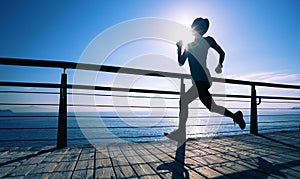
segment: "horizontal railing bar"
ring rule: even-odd
[[[13,58],[1,57],[0,60],[0,64],[5,65],[11,65],[24,66],[37,67],[41,67],[58,68],[76,68],[76,63],[70,62],[59,61],[49,60],[43,60],[31,59],[17,58]]]
[[[252,85],[264,87],[268,87],[281,88],[298,89],[300,89],[300,86],[296,85],[279,84],[263,82],[259,82],[247,81],[231,79],[227,79],[213,78],[214,83],[215,82],[219,82],[224,83],[224,79],[225,81],[225,83],[235,84],[246,85]]]
[[[5,118],[3,117],[8,118],[45,118],[49,117],[50,118],[55,118],[59,116],[39,116],[41,115],[35,116],[31,116],[33,115],[29,116],[24,115],[20,116],[8,115],[0,115],[0,118]]]
[[[174,128],[179,126],[177,125],[167,125],[165,126],[142,126],[138,127],[130,126],[114,126],[96,127],[66,127],[69,129],[144,129],[161,128]],[[12,127],[0,127],[0,130],[57,130],[57,127],[30,127],[24,128],[18,127],[20,128]],[[186,125],[186,127],[199,127],[216,126],[222,126],[233,125],[233,123],[226,123],[222,124],[214,124],[190,125]]]
[[[285,97],[269,96],[256,96],[256,98],[267,99],[273,99],[288,100],[300,100],[300,98],[296,97]],[[212,96],[219,97],[223,97],[238,98],[251,98],[251,96],[247,95],[232,95],[216,94],[212,94]]]
[[[282,107],[272,107],[268,108],[260,107],[257,109],[262,110],[274,110],[278,111],[285,110],[294,110],[292,108]],[[230,108],[229,106],[228,108]]]
[[[75,107],[100,107],[98,108],[103,107],[108,107],[125,108],[148,108],[163,109],[163,108],[168,109],[177,109],[180,107],[178,106],[165,106],[167,107],[163,106],[146,106],[130,105],[107,105],[103,104],[105,105],[98,104],[94,105],[84,104],[69,104],[66,106]],[[208,108],[202,107],[191,107],[188,109],[206,109]],[[1,102],[0,104],[1,106]]]
[[[26,82],[0,82],[0,86],[8,86],[23,87],[30,87],[45,88],[58,88],[58,89],[62,86],[59,84],[44,83],[40,83]]]
[[[137,69],[131,68],[121,67],[102,65],[79,63],[61,61],[47,60],[42,60],[24,59],[10,58],[6,58],[0,57],[0,64],[9,65],[27,66],[38,67],[48,67],[55,68],[72,69],[76,69],[94,71],[99,71],[115,73],[133,74],[138,75],[143,75],[152,76],[163,77],[184,78],[189,78],[190,76],[191,75],[177,73],[165,72],[150,70]]]
[[[0,105],[5,105],[12,106],[10,105],[22,106],[27,105],[32,106],[36,106],[34,105],[39,106],[58,106],[58,104],[48,104],[34,103],[0,103]]]
[[[110,118],[114,119],[123,118],[138,118],[136,119],[143,118],[155,118],[153,119],[160,118],[178,118],[178,116],[120,116],[104,115],[92,116],[76,115],[69,115],[66,117],[75,118],[97,118]],[[0,119],[2,117],[12,118],[13,117],[17,118],[30,117],[30,118],[35,117],[41,117],[45,118],[47,117],[52,118],[57,117],[59,116],[42,116],[24,115],[20,116],[16,115],[0,115]],[[224,116],[207,116],[204,115],[200,116],[189,116],[189,118],[221,118]],[[244,115],[244,117],[247,117],[249,115]]]
[[[45,92],[39,91],[41,92],[33,91],[0,91],[0,93],[13,93],[20,94],[18,93],[25,94],[53,94],[57,95],[60,93],[58,92]]]
[[[126,88],[110,87],[97,86],[79,85],[73,85],[69,84],[68,86],[67,84],[67,88],[71,89],[78,89],[95,90],[112,91],[131,92],[144,93],[163,94],[168,94],[177,95],[181,94],[179,92],[171,91],[152,90],[140,89],[130,89]],[[59,88],[62,86],[59,84],[42,83],[38,83],[20,82],[0,82],[0,86],[8,86],[27,87],[48,88]]]
[[[300,100],[300,98],[298,97],[282,97],[268,96],[257,96],[257,98],[268,99],[273,99],[288,100]]]
[[[67,88],[83,89],[90,90],[114,91],[127,92],[145,93],[158,94],[164,94],[179,95],[180,93],[181,92],[171,91],[152,90],[140,89],[132,89],[116,87],[93,86],[85,85],[72,85],[71,84],[67,85]],[[30,87],[51,88],[60,88],[60,84],[40,83],[17,82],[0,82],[0,86],[9,86]],[[268,99],[292,100],[300,100],[300,98],[296,97],[286,97],[266,96],[257,96],[257,98]],[[212,96],[219,97],[241,98],[251,98],[251,96],[245,95],[234,95],[226,94],[228,95],[220,94],[212,94]]]
[[[269,108],[264,107],[260,107],[257,109],[262,110],[294,110],[292,108],[282,107],[267,107]]]
[[[133,74],[138,75],[157,76],[162,77],[185,78],[190,78],[190,75],[186,74],[166,72],[157,71],[140,69],[120,67],[103,65],[87,64],[83,63],[65,62],[66,61],[43,60],[23,59],[0,57],[0,64],[7,65],[29,66],[38,67],[48,67],[57,68],[72,69],[76,69],[96,71],[100,71],[116,73]],[[247,85],[263,86],[268,87],[283,88],[300,89],[300,86],[296,85],[278,84],[262,82],[257,82],[237,80],[231,79],[213,78],[213,81],[217,82],[234,84]]]
[[[108,116],[90,116],[86,117],[78,116],[66,116],[68,117],[85,118],[102,119],[108,119],[108,118],[113,120],[113,119],[132,118],[141,119],[145,118],[150,119],[156,119],[160,118],[171,119],[178,118],[178,116],[176,117],[175,115],[174,117],[172,116],[161,117],[157,116],[151,117],[136,117],[126,116],[122,117]],[[205,119],[209,118],[209,120],[213,120],[219,118],[223,118],[223,116],[189,116],[189,118],[194,118]],[[35,118],[35,116],[24,116],[20,117],[16,116],[0,116],[0,118],[31,118]],[[244,115],[244,117],[248,117],[248,115]],[[48,116],[42,116],[45,118]],[[51,118],[53,118],[53,116],[48,117]]]
[[[67,93],[70,95],[84,95],[93,96],[97,97],[95,96],[108,97],[119,97],[134,98],[144,98],[159,99],[177,99],[177,100],[181,98],[177,97],[168,97],[152,96],[142,96],[126,95],[118,95],[112,94],[114,95],[110,94],[95,94],[79,93]]]
[[[261,121],[257,122],[260,124],[263,123],[261,124],[272,123],[288,123],[299,122],[299,120],[288,120],[284,121]]]
[[[138,118],[136,119],[141,118],[178,118],[178,116],[120,116],[122,117],[116,116],[100,116],[102,115],[96,116],[83,116],[79,115],[77,116],[71,115],[73,116],[68,116],[66,117],[75,118],[100,118],[98,119],[105,118]],[[0,115],[0,118],[5,118],[3,117],[12,118],[24,118],[28,117],[33,118],[31,117],[39,118],[37,117],[44,118],[48,117],[50,118],[59,117],[57,116],[42,116],[24,115],[20,116],[16,115]],[[192,116],[189,118],[206,117],[212,117],[210,116]],[[214,116],[217,117],[223,117],[221,116]]]
[[[0,139],[0,142],[11,142],[15,143],[20,142],[39,142],[46,141],[44,142],[51,141],[55,141],[58,139],[16,139],[12,140],[6,139]]]
[[[57,127],[43,127],[45,128],[41,127],[35,127],[37,128],[33,127],[20,128],[22,127],[18,128],[14,127],[0,127],[0,130],[57,130]],[[78,128],[79,130],[79,127]]]
[[[234,102],[240,102],[249,103],[252,101],[244,100],[227,100],[229,99],[224,100],[218,99],[214,99],[214,101],[221,101]]]
[[[160,118],[173,118],[171,119],[176,118],[178,118],[178,116],[121,116],[123,115],[117,116],[111,116],[107,115],[109,116],[68,116],[68,117],[85,118],[109,118],[116,119],[121,118],[119,119],[124,118],[135,118],[140,119],[147,118],[151,119],[151,118],[155,119]],[[211,118],[209,117],[217,118],[221,118],[224,116],[189,116],[189,118]]]
[[[97,94],[81,93],[75,93],[69,92],[68,95],[80,95],[93,96],[110,97],[119,97],[136,98],[148,98],[155,99],[181,99],[178,97],[168,97],[152,96],[141,96],[125,95],[120,95],[104,94]],[[45,92],[29,91],[16,91],[10,90],[12,91],[0,91],[0,93],[17,93],[34,94],[59,94],[59,92]]]
[[[263,101],[263,103],[267,103],[276,104],[299,104],[299,102],[287,101]]]
[[[212,96],[217,97],[223,97],[238,98],[251,98],[251,96],[247,95],[237,95],[223,94],[212,94]]]
[[[300,114],[277,114],[271,115],[273,114],[269,114],[267,115],[257,115],[260,116],[266,116],[264,117],[269,116],[300,116]]]
[[[163,108],[172,109],[177,109],[180,107],[178,106],[165,106],[167,107],[163,106],[145,106],[129,105],[131,106],[125,105],[107,105],[103,104],[105,105],[98,104],[94,105],[84,104],[70,104],[67,106],[80,107],[112,107],[129,108],[155,108],[159,109]],[[205,107],[189,107],[189,109],[208,109]],[[233,108],[229,108],[232,109],[250,109],[248,108],[244,108],[240,107],[240,108],[235,107]]]
[[[177,109],[180,107],[169,107],[171,106],[163,107],[164,106],[160,107],[154,106],[155,107],[149,106],[142,106],[132,105],[128,106],[124,105],[104,105],[106,104],[102,105],[100,104],[98,105],[80,104],[69,104],[66,106],[79,107],[109,107],[124,108],[154,108],[158,109],[160,108],[173,109]]]
[[[111,91],[129,92],[145,93],[160,94],[164,94],[179,95],[180,93],[181,92],[171,91],[154,90],[142,89],[129,88],[113,87],[109,87],[97,86],[79,85],[67,85],[68,88],[79,89],[94,90]]]
[[[270,130],[281,129],[282,131],[283,127],[262,127],[258,130],[262,130],[262,131],[266,130]],[[292,127],[294,126],[287,126],[283,128],[286,129],[290,129],[295,128],[293,129],[298,128],[298,126]]]
[[[121,118],[119,119],[124,118],[134,118],[138,119],[143,118],[147,118],[151,119],[151,118],[155,119],[160,118],[178,118],[178,116],[121,116],[123,115],[117,116],[103,116],[99,115],[101,116],[69,116],[67,117],[76,118],[74,117],[79,118],[100,118],[98,119],[105,118],[117,118],[115,119]]]

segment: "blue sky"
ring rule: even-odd
[[[253,0],[249,1],[233,0],[217,0],[205,1],[197,0],[193,1],[159,0],[94,1],[66,1],[62,0],[56,1],[41,1],[33,0],[25,1],[3,0],[0,3],[0,22],[1,26],[0,41],[0,56],[5,57],[14,57],[78,62],[81,55],[86,47],[98,34],[119,23],[138,18],[151,17],[166,18],[189,26],[196,17],[207,17],[210,21],[210,28],[207,34],[213,36],[226,52],[224,67],[224,76],[236,79],[296,84],[300,84],[300,75],[299,70],[300,62],[299,58],[300,36],[300,0]],[[60,70],[44,70],[33,68],[24,69],[14,67],[0,66],[1,72],[0,80],[33,81],[41,81],[58,82]],[[125,62],[115,60],[110,64],[121,65]],[[44,72],[48,74],[37,75]],[[175,46],[174,55],[176,55]]]
[[[155,17],[166,18],[189,25],[198,16],[210,18],[211,25],[208,35],[214,36],[226,52],[225,73],[231,75],[271,71],[277,71],[289,73],[298,73],[300,67],[298,48],[300,44],[300,20],[300,2],[296,0],[244,1],[235,0],[222,1],[218,0],[212,1],[161,1],[155,0],[133,1],[44,1],[0,1],[1,35],[0,52],[1,56],[41,59],[49,59],[73,61],[77,61],[85,48],[93,38],[106,29],[114,25],[130,19],[148,17]]]

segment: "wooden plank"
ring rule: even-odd
[[[10,172],[16,168],[16,166],[3,166],[5,167],[0,167],[0,178],[4,178],[2,177],[7,176],[10,174],[8,173],[12,173]]]
[[[81,153],[82,149],[83,148],[78,148],[72,147],[71,149],[70,147],[66,154],[63,155],[63,157],[59,163],[56,163],[56,166],[49,176],[49,178],[54,178],[52,179],[59,178],[71,178],[72,175],[77,163]]]
[[[200,174],[200,173],[190,167],[190,164],[187,164],[187,160],[185,160],[184,155],[185,155],[184,146],[177,146],[176,143],[170,143],[166,145],[166,143],[164,143],[161,145],[156,146],[156,149],[160,150],[163,154],[169,156],[165,158],[168,160],[171,160],[171,162],[165,163],[163,164],[167,167],[169,167],[172,172],[172,177],[174,178],[181,177],[188,178],[186,177],[197,178],[205,178],[205,176]]]
[[[188,164],[192,170],[200,174],[201,175],[207,177],[205,178],[218,177],[223,176],[222,170],[218,170],[220,169],[216,165],[212,165],[217,163],[214,161],[212,161],[206,158],[200,157],[186,157],[185,162],[186,160],[186,164]],[[228,177],[223,177],[226,178]],[[206,155],[205,157],[207,157]],[[219,165],[218,163],[217,165]],[[188,156],[188,153],[187,154]]]
[[[36,149],[28,148],[22,148],[17,150],[15,150],[20,152],[18,156],[20,157],[18,158],[12,159],[19,162],[21,164],[16,165],[14,169],[10,171],[4,171],[6,172],[5,176],[8,177],[23,177],[30,173],[38,164],[42,162],[45,157],[52,151],[48,150],[47,149],[44,153],[44,148],[34,148]],[[27,151],[22,151],[22,150],[26,150]]]
[[[49,176],[54,170],[57,166],[57,165],[62,159],[64,155],[65,154],[67,153],[69,149],[67,148],[62,148],[64,149],[55,150],[51,152],[43,154],[45,156],[42,160],[36,167],[32,169],[28,175],[25,177],[30,178],[48,178]]]
[[[95,178],[104,179],[116,178],[116,177],[113,166],[111,160],[111,159],[108,152],[106,144],[102,146],[97,146],[96,149],[95,173]]]
[[[161,165],[157,168],[162,168],[168,170],[171,174],[173,179],[174,178],[182,178],[186,175],[184,171],[184,166],[173,158],[171,157],[172,155],[175,156],[175,149],[174,152],[171,148],[168,152],[166,147],[165,149],[163,145],[164,144],[153,144],[153,148],[149,152],[156,156],[161,162]],[[167,152],[167,153],[165,152],[166,150]]]
[[[162,163],[161,159],[157,156],[150,152],[152,150],[148,150],[153,148],[153,146],[149,143],[141,143],[141,144],[137,146],[133,146],[133,148],[137,147],[137,149],[139,149],[140,150],[135,150],[138,155],[156,172],[161,178],[171,178],[172,176],[169,170],[158,170],[158,168]]]
[[[160,176],[150,164],[136,152],[136,148],[133,147],[133,145],[138,146],[142,145],[140,144],[128,144],[128,150],[122,150],[122,151],[126,157],[126,158],[128,161],[133,167],[135,171],[140,178],[161,178],[158,176]],[[142,150],[144,149],[140,149],[138,150]]]
[[[35,155],[22,163],[20,166],[15,169],[19,172],[11,172],[14,173],[12,176],[20,176],[20,174],[22,174],[27,177],[29,173],[33,173],[33,171],[32,170],[38,166],[51,152],[53,150],[46,150],[42,149],[42,150],[37,152],[36,155]],[[23,165],[25,169],[26,167],[26,170],[23,170],[19,168],[22,167]],[[22,170],[23,172],[23,173],[21,172]],[[31,177],[33,177],[32,175]]]
[[[197,167],[193,169],[196,171],[196,172],[201,174],[201,175],[206,177],[207,178],[214,178],[223,176],[223,174],[221,174],[221,173],[206,166],[200,166],[202,167]],[[225,178],[227,178],[226,176]]]
[[[38,165],[33,169],[31,171],[27,176],[29,178],[48,178],[52,173],[57,166],[57,164],[55,163],[42,163]]]
[[[3,153],[0,157],[1,166],[16,166],[22,163],[22,161],[27,159],[26,155],[27,156],[34,154],[35,153],[31,151],[27,151],[32,147],[14,147],[4,152]]]
[[[95,148],[89,147],[84,147],[82,150],[76,166],[72,176],[72,178],[93,178],[94,172],[94,166],[95,152]]]
[[[0,178],[1,178],[5,176],[9,176],[12,170],[14,170],[17,166],[21,165],[21,162],[19,160],[15,160],[14,162],[12,151],[14,151],[14,150],[19,148],[17,147],[13,147],[15,148],[9,147],[3,147],[1,148],[0,161]]]
[[[117,178],[138,178],[138,177],[134,170],[130,165],[123,154],[120,148],[121,147],[123,146],[120,146],[125,144],[120,144],[122,145],[108,145],[108,151],[110,155],[111,159],[114,169],[115,173]]]
[[[36,165],[32,164],[34,165],[21,165],[16,168],[13,170],[7,175],[4,177],[25,177],[32,169],[36,167]]]
[[[110,159],[108,158],[104,158],[102,159],[98,159],[96,162],[95,177],[98,178],[105,179],[116,178],[114,170]]]
[[[160,177],[156,177],[155,172],[152,172],[154,171],[150,169],[152,168],[144,164],[142,164],[143,162],[143,160],[137,155],[133,152],[131,147],[128,145],[122,145],[120,148],[129,165],[132,167],[139,178],[158,178]]]

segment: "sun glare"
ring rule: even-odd
[[[182,14],[181,16],[177,17],[176,21],[180,22],[179,23],[184,25],[185,26],[186,26],[190,28],[192,23],[192,19],[194,18],[189,17],[188,14]]]
[[[191,33],[184,34],[184,35],[181,40],[183,41],[183,47],[187,46],[186,45],[194,40],[194,37],[192,33],[191,25],[193,22],[193,20],[199,16],[198,13],[193,10],[194,9],[193,7],[189,7],[189,5],[184,3],[185,4],[177,5],[169,8],[171,9],[167,12],[166,12],[171,19],[184,26],[188,29],[190,29],[189,32]]]

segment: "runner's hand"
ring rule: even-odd
[[[220,64],[219,63],[215,70],[217,74],[218,72],[218,74],[222,73],[222,65]]]
[[[177,48],[180,48],[181,49],[183,44],[181,39],[180,41],[176,43]]]

